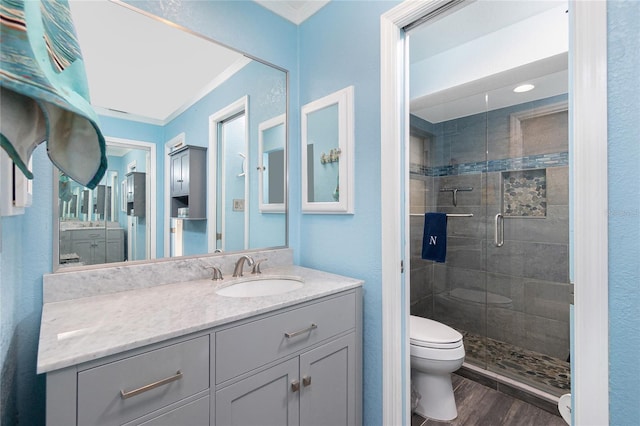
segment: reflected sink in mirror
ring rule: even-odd
[[[262,277],[260,278],[253,278],[236,282],[222,288],[216,291],[216,294],[227,297],[256,297],[278,295],[302,288],[304,284],[302,279],[297,277]]]

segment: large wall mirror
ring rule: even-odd
[[[121,2],[69,0],[70,5],[85,64],[92,104],[99,115],[101,128],[107,140],[108,172],[98,186],[91,190],[77,184],[56,170],[54,174],[54,271],[64,268],[128,261],[282,247],[287,245],[287,138],[286,123],[288,78],[286,71],[218,44],[211,40]],[[190,183],[200,178],[205,186],[206,215],[195,215],[188,205],[175,208],[170,179],[176,175],[171,161],[190,148],[192,157],[204,152],[204,167],[190,169]],[[239,99],[244,100],[241,113],[212,124],[211,117],[235,104]],[[218,151],[217,136],[227,139],[227,152]],[[226,197],[225,210],[221,209],[221,197]],[[115,21],[117,30],[110,27]]]

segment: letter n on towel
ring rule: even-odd
[[[447,241],[447,217],[445,213],[425,213],[422,253],[422,259],[432,260],[438,262],[445,262]]]

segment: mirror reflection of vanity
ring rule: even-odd
[[[251,250],[286,246],[287,198],[287,133],[286,129],[287,83],[286,71],[240,54],[170,23],[150,16],[125,3],[72,1],[70,5],[87,68],[87,75],[92,96],[100,91],[91,88],[91,55],[105,55],[103,48],[97,53],[88,51],[83,44],[87,27],[98,30],[105,20],[100,8],[115,8],[128,19],[145,20],[177,33],[172,40],[194,37],[218,50],[221,60],[226,55],[238,59],[225,69],[211,72],[205,87],[161,121],[140,115],[138,111],[118,107],[116,111],[105,108],[92,98],[100,118],[100,125],[107,142],[108,172],[95,189],[83,188],[55,170],[54,201],[57,213],[54,228],[54,269],[126,261],[211,253],[223,248],[214,242],[223,233],[227,236],[242,235],[245,243],[224,248],[224,252]],[[206,164],[199,172],[206,185],[205,195],[197,198],[199,206],[206,206],[205,217],[188,217],[189,208],[175,204],[170,191],[171,166],[169,153],[181,147],[175,145],[194,146],[206,151]],[[217,138],[211,136],[221,130],[209,120],[211,115],[240,99],[246,97],[246,124],[242,143],[245,148],[226,154],[218,154]],[[240,184],[246,190],[229,200],[231,209],[216,209],[216,198]],[[187,49],[176,43],[162,45],[164,58],[173,57],[172,52]],[[147,32],[139,29],[141,24],[136,24],[136,42],[138,46],[151,45],[154,40],[143,40]],[[166,83],[148,98],[156,98],[170,89]],[[237,165],[225,178],[218,171],[231,164]],[[202,68],[206,66],[182,64],[182,68]],[[190,77],[175,74],[176,81]],[[76,15],[91,23],[76,21]],[[227,223],[223,231],[218,223]],[[119,41],[110,38],[109,43],[114,44]]]

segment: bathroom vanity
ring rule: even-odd
[[[252,297],[228,297],[217,294],[219,289],[256,277],[246,272],[243,278],[233,278],[227,273],[221,282],[205,278],[44,303],[37,372],[47,374],[47,425],[148,425],[169,424],[192,425],[272,425],[310,424],[361,425],[362,317],[362,281],[290,265],[265,268],[260,278],[295,278],[303,281],[301,288],[275,295]]]

